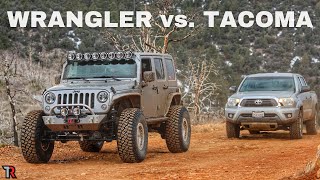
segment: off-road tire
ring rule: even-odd
[[[299,113],[297,120],[293,123],[291,124],[290,129],[290,138],[293,139],[302,139],[303,133],[303,118],[302,109]]]
[[[86,141],[79,141],[80,148],[84,151],[87,152],[98,152],[102,149],[104,142],[105,141],[88,141],[84,140]]]
[[[27,114],[24,120],[21,131],[21,150],[24,158],[27,162],[32,163],[47,163],[50,159],[52,155],[54,147],[54,141],[45,141],[47,142],[42,141],[42,138],[44,134],[44,130],[48,129],[45,125],[42,119],[43,114],[44,115],[43,111],[39,110],[35,111],[32,111]]]
[[[240,136],[240,125],[236,124],[226,121],[226,127],[227,137],[230,138],[239,138]]]
[[[249,129],[249,133],[252,134],[260,134],[260,131],[250,130]]]
[[[317,128],[318,114],[318,110],[319,109],[315,108],[315,114],[313,118],[313,119],[306,121],[305,126],[306,124],[306,131],[308,135],[316,135],[317,133]]]
[[[190,117],[188,111],[185,107],[177,105],[175,106],[171,106],[167,115],[168,119],[165,124],[165,136],[167,148],[168,148],[170,152],[174,153],[178,153],[185,152],[189,149],[191,134],[191,128]]]
[[[117,142],[118,152],[120,157],[123,162],[130,163],[135,163],[143,161],[146,157],[148,141],[148,129],[146,121],[144,116],[141,110],[136,108],[128,108],[123,110],[120,116],[117,133]]]

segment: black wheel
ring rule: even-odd
[[[98,152],[102,149],[104,142],[105,141],[88,141],[84,140],[86,141],[79,141],[80,148],[84,151],[87,152]]]
[[[300,111],[297,119],[294,123],[291,124],[290,129],[290,138],[293,139],[301,139],[303,135],[303,115],[302,111]]]
[[[316,107],[315,110],[315,114],[312,120],[310,120],[306,121],[306,131],[308,135],[316,135],[317,133],[317,127],[318,115],[318,111]]]
[[[260,134],[260,131],[250,130],[249,129],[249,133],[252,134]]]
[[[236,124],[226,121],[226,127],[227,137],[230,138],[239,138],[240,136],[240,125]]]
[[[141,110],[136,108],[128,108],[123,110],[120,117],[119,122],[117,134],[117,140],[118,152],[120,157],[123,162],[130,163],[140,162],[144,160],[146,156],[147,151],[148,139],[148,129],[146,121],[144,116]]]
[[[185,152],[189,149],[191,134],[191,130],[190,117],[188,112],[186,108],[182,106],[172,106],[170,108],[167,116],[169,117],[165,124],[165,136],[167,148],[168,148],[170,152],[174,153],[178,153]]]
[[[54,147],[54,141],[46,141],[42,140],[45,134],[45,131],[48,130],[43,121],[42,116],[44,115],[43,111],[39,110],[37,111],[32,111],[26,115],[26,116],[23,123],[21,133],[21,150],[24,158],[27,162],[32,163],[45,163],[49,161],[52,155]]]

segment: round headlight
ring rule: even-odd
[[[101,103],[105,103],[108,99],[108,93],[106,91],[102,91],[98,93],[97,96],[97,100]]]
[[[76,107],[73,109],[73,114],[77,116],[80,115],[81,111],[80,108]]]
[[[53,104],[55,102],[56,98],[55,94],[51,92],[48,92],[45,96],[45,102],[49,104]]]
[[[69,114],[69,110],[67,108],[63,108],[60,110],[60,114],[63,116],[67,116]]]

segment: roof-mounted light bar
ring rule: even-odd
[[[123,52],[119,51],[121,52],[111,52],[105,53],[107,52],[96,53],[98,52],[90,53],[83,53],[85,54],[79,53],[72,53],[68,54],[68,57],[67,57],[69,61],[83,61],[81,60],[87,61],[94,60],[92,61],[103,60],[117,60],[126,59],[130,59],[132,58],[134,54],[130,51]]]

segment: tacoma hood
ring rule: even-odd
[[[70,83],[72,82],[64,83],[60,84],[47,89],[47,91],[52,91],[71,90],[110,90],[111,86],[112,87],[117,91],[121,91],[124,90],[131,89],[136,86],[136,81],[129,80],[131,81],[125,80],[121,80],[123,81],[117,81],[107,82],[101,81],[95,82],[97,81],[81,82],[76,82]]]
[[[245,99],[246,98],[269,98],[267,97],[276,98],[284,98],[291,97],[294,93],[295,92],[285,91],[254,91],[250,92],[239,92],[231,96],[233,98]]]

